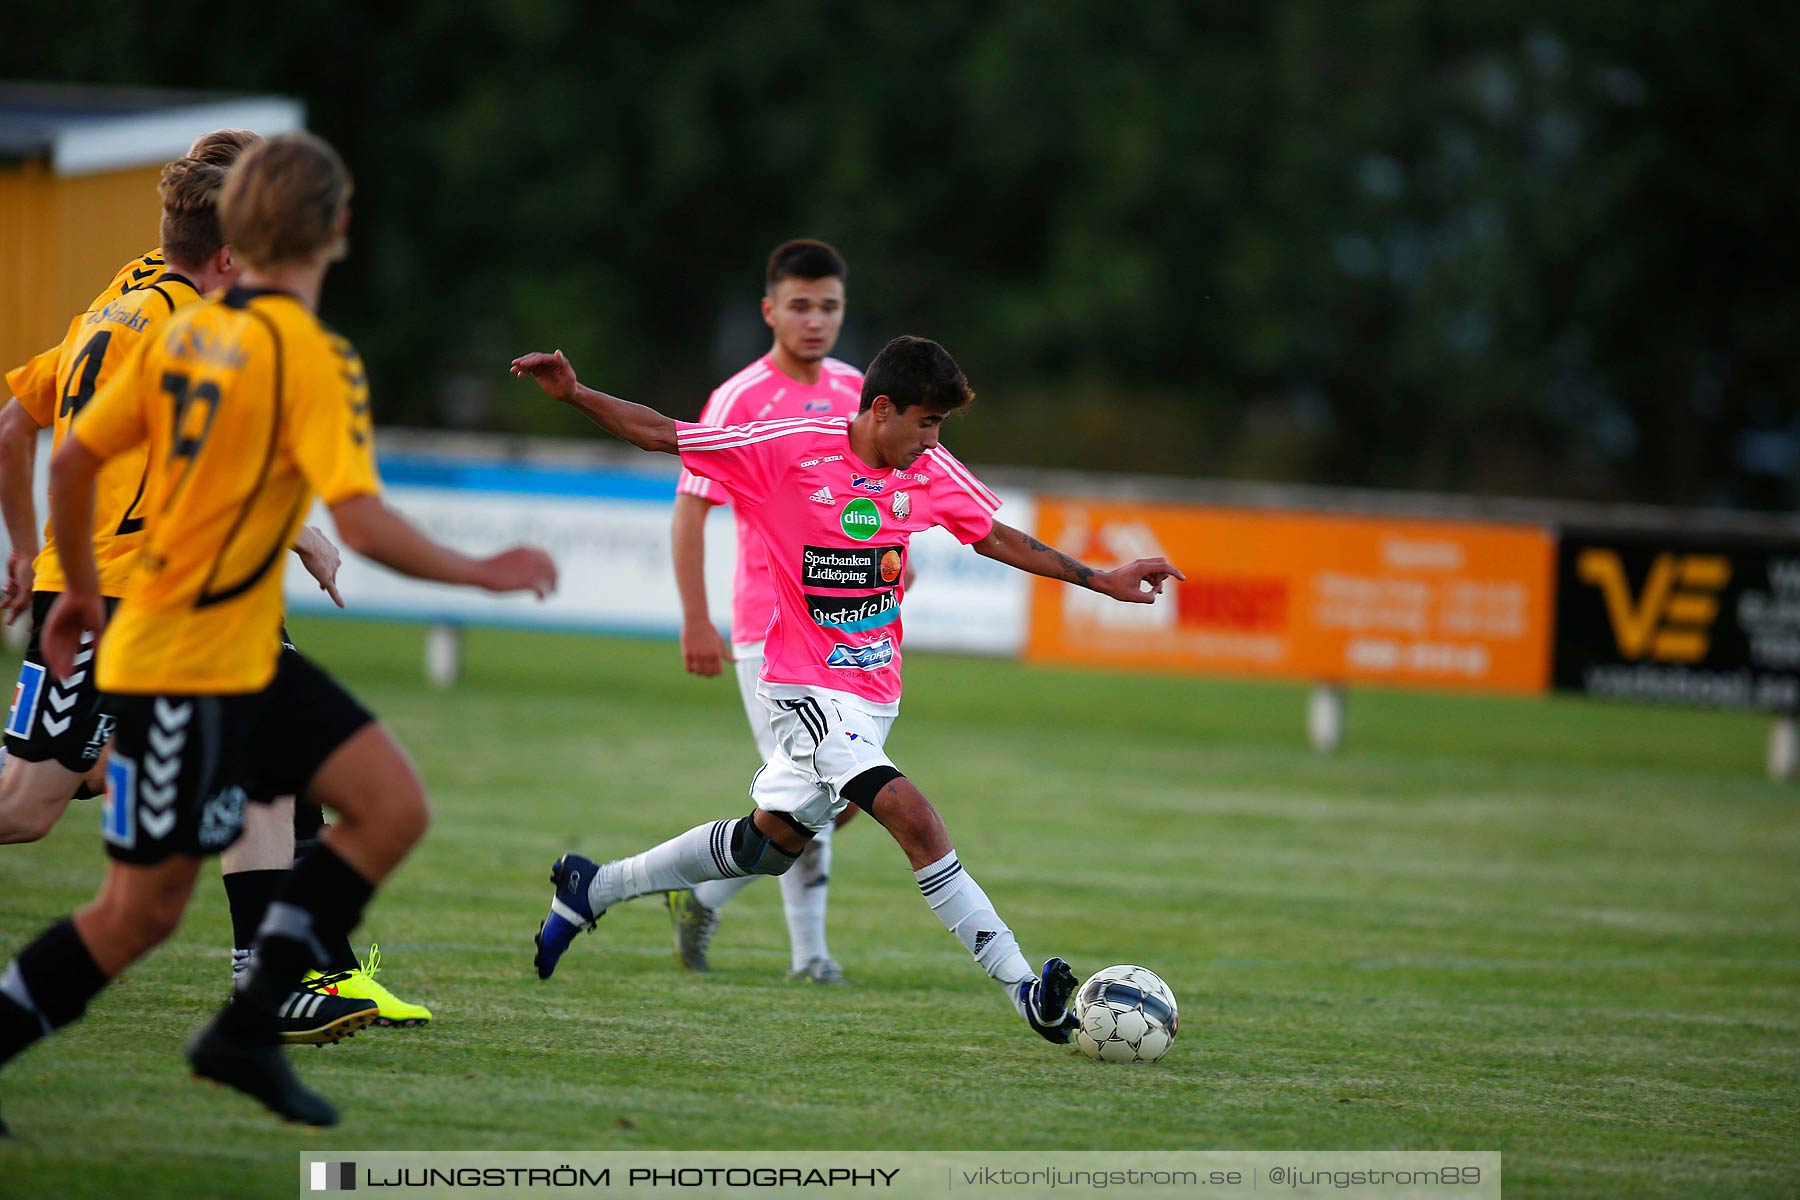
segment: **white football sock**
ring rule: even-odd
[[[1012,994],[1021,982],[1035,975],[1019,949],[1015,935],[995,911],[984,891],[962,867],[953,850],[944,857],[914,873],[922,893],[935,914],[968,949],[985,971]]]
[[[702,882],[741,875],[730,855],[730,838],[736,819],[705,823],[636,855],[602,865],[588,887],[589,904],[596,916],[607,907],[645,894],[694,888]]]
[[[739,878],[722,879],[705,882],[693,889],[694,900],[703,907],[716,910],[721,908],[760,876],[751,875]]]
[[[826,825],[814,837],[793,867],[779,878],[792,953],[792,969],[799,970],[816,958],[829,958],[826,934],[829,868],[831,861],[832,826]]]

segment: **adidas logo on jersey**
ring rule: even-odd
[[[822,504],[830,504],[834,503],[834,497],[828,486],[823,486],[809,495],[809,499],[814,502]]]

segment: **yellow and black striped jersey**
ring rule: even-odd
[[[53,446],[59,448],[79,413],[129,358],[134,348],[173,312],[202,298],[195,286],[181,274],[165,273],[143,287],[132,289],[78,318],[58,354],[53,408],[37,410],[38,397],[19,399],[36,424],[53,427]],[[145,453],[141,447],[107,461],[96,479],[93,543],[102,596],[122,597],[142,542],[143,519],[138,507],[145,486]],[[47,523],[44,544],[35,562],[35,590],[47,592],[62,591],[66,580],[53,532]]]
[[[157,247],[121,267],[105,290],[101,292],[89,306],[90,311],[102,307],[108,302],[134,289],[147,286],[168,268],[166,259],[161,248]]]
[[[261,691],[274,677],[282,616],[284,558],[316,493],[329,505],[378,491],[366,373],[351,344],[325,327],[299,299],[287,292],[234,288],[218,298],[184,308],[162,323],[83,411],[72,433],[103,460],[147,443],[148,465],[143,503],[147,538],[128,592],[105,632],[98,679],[101,690],[120,693],[228,694]]]
[[[84,312],[72,319],[62,343],[41,352],[26,363],[9,371],[5,379],[11,392],[33,414],[50,411],[56,404],[56,368],[61,352],[74,337],[85,317],[132,290],[144,287],[168,269],[162,250],[158,246],[121,267],[112,280],[95,298]],[[40,419],[40,427],[49,423]]]

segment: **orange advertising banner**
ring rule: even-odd
[[[1526,693],[1548,690],[1555,545],[1550,531],[1531,526],[1116,502],[1044,496],[1038,502],[1036,533],[1046,542],[1098,568],[1162,554],[1187,574],[1187,581],[1171,581],[1155,605],[1130,605],[1046,579],[1034,580],[1028,658],[1043,661]]]

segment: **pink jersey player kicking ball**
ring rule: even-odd
[[[859,410],[862,373],[832,356],[844,319],[848,267],[833,246],[813,239],[794,239],[777,246],[767,259],[760,313],[773,334],[770,350],[715,388],[699,418],[701,425],[722,426],[794,418],[852,416]],[[731,500],[724,486],[685,469],[678,484],[671,524],[671,555],[683,615],[680,643],[684,668],[698,676],[717,676],[730,662],[760,761],[776,752],[769,712],[755,692],[762,673],[765,634],[775,614],[775,589],[761,537],[735,505],[737,560],[734,578],[729,653],[708,611],[705,581],[705,527],[708,510]],[[828,946],[827,919],[834,824],[819,828],[795,865],[778,879],[791,946],[791,979],[827,984],[843,983],[846,975]],[[726,905],[760,876],[753,874],[666,893],[678,961],[693,971],[708,971],[708,949]],[[856,809],[846,808],[835,824],[843,824]]]
[[[766,546],[776,601],[756,695],[768,710],[776,748],[751,782],[754,807],[745,817],[708,822],[636,855],[601,864],[570,852],[552,866],[553,899],[536,937],[535,966],[546,980],[577,933],[594,925],[610,906],[642,895],[690,888],[709,880],[786,872],[816,832],[852,803],[882,824],[906,853],[925,900],[1037,1032],[1056,1044],[1068,1042],[1073,1024],[1067,1005],[1078,980],[1066,961],[1052,957],[1035,973],[984,891],[959,861],[937,808],[886,756],[883,745],[899,708],[904,566],[912,535],[939,525],[985,556],[1031,573],[1089,588],[1123,602],[1153,603],[1166,580],[1186,578],[1161,557],[1101,572],[993,519],[999,500],[938,442],[943,421],[974,398],[952,356],[931,340],[903,336],[887,344],[867,369],[855,418],[803,418],[717,427],[686,423],[585,387],[561,352],[526,354],[511,369],[620,438],[646,450],[679,454],[687,471],[720,484]]]

